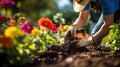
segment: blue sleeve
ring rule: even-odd
[[[115,12],[119,9],[119,6],[120,0],[100,0],[100,1],[102,8],[103,15],[107,15]]]
[[[90,8],[90,3],[89,3],[85,6],[84,10],[89,10]]]

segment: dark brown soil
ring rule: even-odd
[[[103,46],[96,46],[98,47],[92,46],[82,47],[78,47],[74,44],[76,44],[76,41],[72,42],[74,41],[70,42],[67,42],[61,45],[62,46],[54,45],[49,48],[48,49],[48,50],[43,53],[39,53],[38,56],[34,57],[35,61],[35,63],[33,64],[29,64],[24,67],[119,67],[120,65],[120,53],[119,51],[115,53],[114,54],[110,52],[110,49]]]
[[[106,47],[102,46],[93,46],[93,45],[85,47],[80,47],[76,46],[77,40],[78,39],[73,39],[70,41],[68,41],[60,46],[56,45],[54,45],[48,48],[48,50],[46,50],[46,51],[42,53],[38,53],[38,55],[34,57],[33,58],[35,62],[32,64],[27,64],[23,66],[19,66],[22,67],[120,67],[120,51],[118,51],[115,53],[114,54],[110,52],[110,49]]]

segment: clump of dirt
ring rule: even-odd
[[[68,40],[70,41],[64,43],[60,45],[53,45],[46,50],[45,52],[41,53],[39,53],[37,57],[33,59],[35,59],[35,61],[44,62],[49,64],[53,63],[57,61],[60,61],[72,55],[73,54],[75,54],[77,52],[85,52],[90,51],[88,49],[84,47],[80,47],[76,46],[76,44],[78,41],[77,40],[79,39],[74,38],[73,41]]]

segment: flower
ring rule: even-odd
[[[34,35],[38,35],[44,33],[42,31],[36,28],[35,27],[32,31],[33,36]]]
[[[25,17],[20,17],[17,21],[17,23],[19,23],[26,20]]]
[[[53,24],[51,29],[53,33],[54,32],[57,32],[57,28],[56,24]]]
[[[10,17],[2,16],[0,16],[0,22],[4,22],[10,20]]]
[[[63,26],[59,26],[58,29],[59,30],[64,31],[64,32],[68,30],[69,29],[69,25],[61,25]]]
[[[63,29],[64,32],[68,30],[69,29],[69,25],[65,25],[64,24]]]
[[[49,18],[40,18],[38,21],[38,25],[41,26],[47,30],[51,30],[53,23]]]
[[[14,26],[11,26],[7,28],[7,30],[6,28],[4,33],[6,37],[11,37],[12,38],[16,37],[23,36],[23,33],[21,29]]]
[[[25,22],[21,25],[21,28],[23,31],[24,32],[27,34],[31,34],[32,29],[33,31],[33,26],[27,21]]]
[[[85,38],[85,35],[82,33],[77,33],[75,36],[75,37],[80,38]]]
[[[15,4],[15,2],[10,0],[3,0],[1,1],[0,2],[0,6],[5,7],[6,6],[11,7],[9,6],[14,6]]]
[[[64,26],[62,25],[58,27],[58,30],[62,30]]]
[[[4,36],[1,35],[0,38],[0,45],[1,43],[3,47],[11,47],[13,43],[13,42],[12,38]]]
[[[11,25],[15,25],[17,22],[14,20],[10,20],[9,23]]]
[[[90,36],[89,32],[88,34],[87,32],[85,35],[85,39],[86,37],[88,39]]]

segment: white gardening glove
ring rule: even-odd
[[[80,47],[82,47],[92,45],[94,42],[93,36],[90,36],[88,39],[84,38],[80,39],[78,43],[76,44]]]
[[[65,37],[64,39],[66,42],[69,37],[74,37],[74,36],[76,33],[77,29],[77,25],[71,25],[67,31],[65,33]]]

